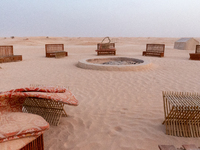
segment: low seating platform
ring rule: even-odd
[[[153,56],[164,57],[165,44],[146,44],[146,51],[143,51],[143,56]]]
[[[193,60],[200,60],[200,45],[196,45],[196,48],[195,53],[190,53],[189,56],[190,54],[190,59]]]
[[[22,55],[14,55],[13,52],[13,46],[11,45],[1,45],[0,48],[0,63],[11,62],[22,61]]]
[[[97,45],[97,50],[95,50],[97,53],[97,55],[116,55],[115,43],[111,43],[111,41],[109,37],[105,37],[100,44],[99,42]],[[106,38],[107,39],[110,41],[107,43],[103,43],[103,42]]]
[[[64,44],[45,44],[46,57],[52,57],[59,58],[63,57],[68,56],[68,52],[64,51]]]

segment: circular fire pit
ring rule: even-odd
[[[81,60],[78,63],[78,67],[86,69],[102,70],[119,71],[134,71],[143,69],[151,65],[150,61],[144,59],[140,59],[125,57],[106,57],[104,58],[93,58]]]

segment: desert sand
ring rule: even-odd
[[[199,92],[200,86],[199,79],[200,65],[200,61],[189,60],[189,53],[193,53],[195,50],[178,50],[173,48],[174,42],[180,38],[164,38],[142,37],[135,38],[127,37],[111,37],[111,40],[116,43],[117,56],[124,56],[136,58],[144,58],[148,59],[152,62],[151,66],[142,70],[134,71],[109,71],[82,69],[76,66],[79,60],[87,58],[103,57],[105,56],[97,56],[95,51],[97,43],[102,41],[103,37],[94,38],[72,37],[15,37],[14,39],[1,37],[0,40],[1,45],[14,45],[14,55],[23,55],[23,61],[18,62],[0,63],[0,91],[6,91],[11,89],[29,86],[31,84],[57,85],[68,87],[80,102],[77,107],[66,105],[65,109],[69,116],[61,118],[59,126],[51,126],[49,130],[44,133],[45,150],[142,150],[154,150],[158,149],[158,144],[169,144],[179,148],[183,144],[193,144],[200,146],[200,138],[190,138],[171,136],[165,134],[165,127],[162,123],[164,119],[164,111],[163,106],[162,91],[193,92]],[[68,57],[58,59],[45,57],[45,53],[44,44],[65,44],[65,49],[68,53]],[[149,56],[142,56],[142,51],[144,51],[147,43],[156,43],[165,44],[165,57],[162,58]],[[194,38],[199,41],[200,38]]]

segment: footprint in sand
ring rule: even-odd
[[[115,126],[117,127],[114,127],[115,131],[121,132],[122,130],[123,129],[119,126]]]
[[[122,130],[123,129],[119,126],[116,126],[115,128],[114,126],[114,130],[110,130],[108,133],[109,135],[113,137],[113,136],[117,136],[117,133],[115,132],[121,132]]]
[[[126,111],[129,109],[125,108],[121,108],[123,109],[119,112],[122,114],[126,114]]]

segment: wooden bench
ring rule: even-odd
[[[165,44],[146,44],[146,51],[143,51],[143,56],[153,56],[164,57]]]
[[[102,41],[102,42],[97,44],[97,50],[95,50],[97,53],[97,55],[116,55],[115,43],[111,43],[110,40],[111,41],[109,37],[105,37]],[[110,41],[108,43],[103,43],[103,42],[106,38]]]
[[[45,44],[46,57],[53,57],[58,58],[68,56],[68,52],[64,51],[64,44]]]
[[[196,48],[195,53],[190,53],[190,59],[193,60],[200,60],[200,45],[196,45]]]
[[[0,46],[0,63],[9,62],[22,61],[22,55],[14,55],[13,52],[13,46],[11,45],[4,45]]]

